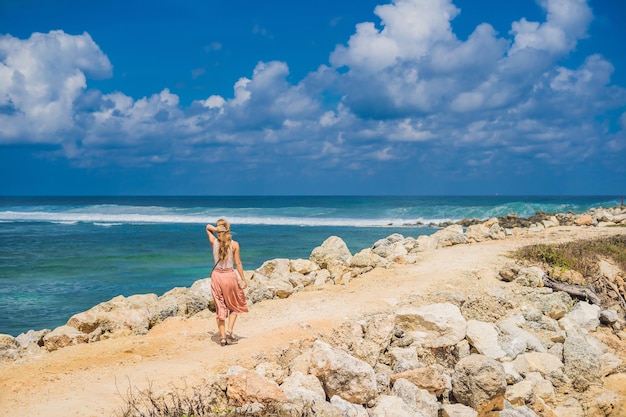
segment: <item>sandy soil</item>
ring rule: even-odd
[[[478,292],[485,288],[503,285],[496,277],[500,267],[510,260],[507,255],[510,251],[527,244],[565,241],[611,234],[626,234],[626,228],[602,228],[560,227],[545,230],[531,235],[469,245],[460,245],[422,253],[417,263],[412,265],[395,265],[387,270],[377,269],[359,277],[345,285],[316,287],[299,292],[284,300],[271,300],[252,305],[250,313],[241,316],[234,332],[242,338],[238,344],[220,347],[213,314],[208,312],[189,319],[171,318],[154,328],[146,336],[134,336],[69,347],[53,352],[30,357],[14,363],[0,363],[0,415],[47,416],[113,416],[124,404],[123,399],[130,386],[144,388],[150,385],[157,391],[173,386],[192,386],[227,370],[232,365],[253,367],[261,355],[269,355],[299,339],[312,338],[330,331],[344,321],[366,313],[389,308],[410,297],[421,297],[427,303],[429,296],[441,291]]]

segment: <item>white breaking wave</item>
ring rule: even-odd
[[[89,223],[100,226],[107,226],[127,224],[204,224],[215,221],[215,216],[211,217],[207,215],[191,214],[155,214],[125,213],[117,214],[113,213],[49,212],[38,211],[30,212],[5,211],[0,213],[0,222],[46,222],[66,224]],[[230,223],[241,225],[273,225],[296,226],[327,226],[378,227],[414,225],[418,222],[427,223],[419,219],[374,219],[336,218],[291,217],[283,216],[235,216],[228,216]]]

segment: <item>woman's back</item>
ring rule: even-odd
[[[220,242],[217,240],[215,240],[212,247],[214,260],[216,266],[214,267],[224,269],[233,268],[234,264],[233,245],[237,243],[233,240],[229,246],[227,258],[225,260],[219,261],[219,250]]]

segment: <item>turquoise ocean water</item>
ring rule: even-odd
[[[174,287],[187,287],[197,280],[207,277],[213,264],[203,225],[223,217],[231,221],[234,238],[241,243],[244,269],[254,270],[267,260],[278,258],[305,258],[329,236],[336,235],[344,239],[353,254],[392,233],[415,237],[437,231],[432,227],[415,225],[470,218],[484,219],[514,213],[524,217],[533,215],[536,211],[581,213],[593,207],[612,207],[622,203],[619,196],[537,197],[493,197],[0,197],[0,332],[15,336],[30,329],[54,328],[63,324],[74,314],[119,295],[154,293],[160,295]]]

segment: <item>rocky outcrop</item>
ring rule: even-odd
[[[621,206],[617,206],[612,208],[593,208],[584,213],[578,214],[570,213],[560,213],[550,214],[539,211],[529,218],[522,218],[512,214],[497,218],[498,222],[506,229],[529,229],[535,231],[550,227],[559,226],[590,226],[605,227],[626,224],[626,207]]]
[[[189,317],[208,309],[214,310],[214,302],[210,288],[210,279],[203,279],[195,282],[190,288],[175,288],[167,292],[160,297],[155,294],[140,294],[127,297],[119,296],[97,305],[86,311],[76,314],[70,318],[66,324],[52,330],[30,331],[20,335],[14,340],[18,341],[16,351],[11,355],[14,359],[26,354],[39,354],[41,349],[51,351],[76,344],[97,342],[104,339],[128,336],[134,334],[145,334],[153,327],[167,318],[176,316]],[[0,358],[5,349],[0,346]]]
[[[610,327],[595,320],[601,313],[585,302],[572,300],[566,295],[558,295],[548,288],[524,286],[513,280],[498,290],[501,297],[510,300],[502,317],[492,322],[464,317],[471,312],[450,303],[422,304],[416,301],[400,305],[392,311],[376,312],[346,323],[325,338],[293,345],[294,351],[281,351],[274,362],[268,357],[253,371],[231,370],[226,377],[229,384],[215,382],[212,393],[221,388],[226,407],[257,407],[256,415],[261,416],[265,407],[282,410],[285,415],[335,416],[406,416],[439,417],[492,416],[527,417],[556,416],[617,417],[623,415],[625,400],[620,394],[604,387],[604,378],[611,374],[626,377],[623,361],[626,357],[626,335],[617,336]],[[557,320],[549,315],[553,310],[544,306],[557,299],[567,305],[568,312]],[[361,359],[364,343],[378,344],[382,347],[365,360]],[[456,294],[454,298],[461,307],[472,300],[473,295]],[[249,387],[248,393],[234,389],[233,374],[242,379],[236,384]],[[267,386],[267,394],[258,393],[258,386]],[[280,362],[279,357],[295,358],[288,363]],[[442,299],[451,296],[442,292]]]
[[[98,305],[84,312],[76,314],[69,319],[66,325],[55,329],[43,338],[43,347],[49,351],[73,344],[95,342],[103,339],[127,336],[131,334],[144,334],[157,324],[169,317],[178,316],[189,317],[209,308],[214,304],[210,289],[210,279],[196,281],[191,288],[174,288],[160,297],[154,294],[148,294],[134,295],[129,297],[119,296]]]

